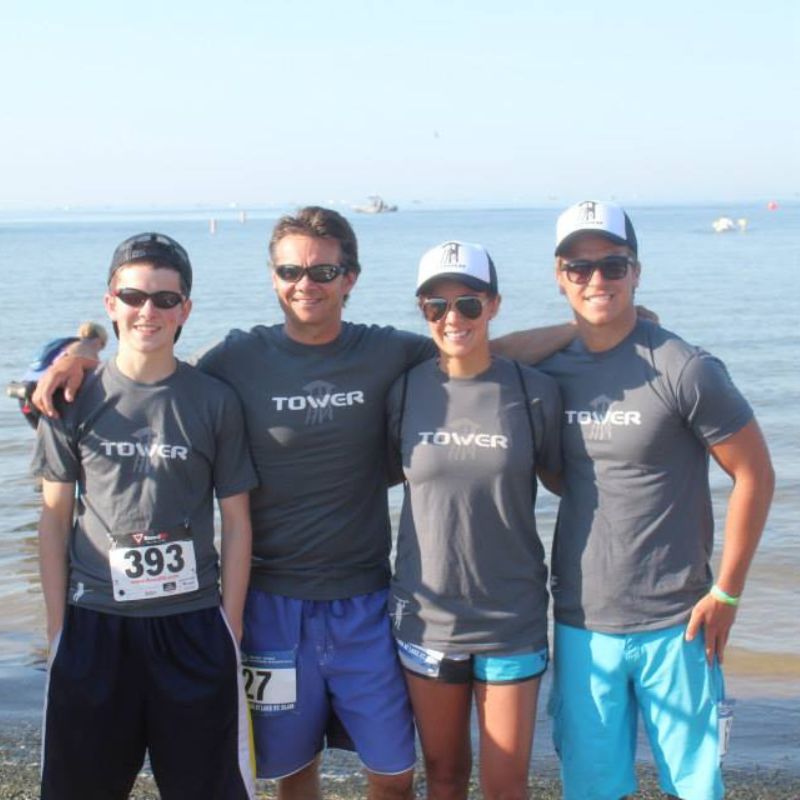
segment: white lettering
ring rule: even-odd
[[[592,425],[596,424],[601,425],[617,425],[622,426],[641,425],[641,413],[637,411],[629,411],[613,410],[609,409],[603,414],[586,411],[565,410],[566,424]]]
[[[345,392],[327,393],[319,395],[276,396],[270,397],[276,407],[276,411],[283,411],[287,409],[291,411],[302,411],[309,407],[313,409],[324,409],[329,406],[338,407],[352,406],[358,404],[364,405],[364,392],[360,390]]]
[[[446,431],[440,430],[435,432],[429,431],[419,431],[418,435],[422,445],[467,447],[474,446],[485,448],[495,448],[508,449],[508,437],[503,435],[495,434],[476,433],[472,432],[465,434],[454,431]]]
[[[122,442],[102,441],[100,444],[105,455],[126,458],[130,457],[172,460],[176,459],[185,461],[188,459],[189,447],[177,445],[160,444],[156,443],[146,446],[140,442]]]

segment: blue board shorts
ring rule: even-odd
[[[458,684],[470,683],[474,681],[498,685],[511,684],[529,680],[541,676],[546,670],[548,662],[548,653],[547,648],[535,651],[510,654],[484,653],[479,654],[459,653],[445,653],[422,646],[397,639],[398,654],[403,667],[413,674],[447,683]]]
[[[379,775],[401,774],[414,768],[415,760],[414,729],[411,709],[386,610],[387,589],[342,600],[322,601],[298,600],[250,588],[245,609],[242,660],[256,747],[256,769],[258,777],[274,779],[289,776],[310,764],[325,745],[355,750],[368,770]]]
[[[716,800],[723,797],[718,726],[718,706],[724,699],[724,681],[718,662],[708,667],[702,634],[690,642],[685,641],[685,624],[650,632],[617,635],[594,632],[557,623],[555,627],[554,680],[550,703],[555,748],[560,757],[564,800],[617,800],[636,791],[635,760],[637,720],[641,713],[663,791],[687,800]]]
[[[130,617],[67,605],[63,628],[52,647],[47,682],[43,734],[41,797],[45,800],[86,800],[90,798],[127,798],[147,752],[163,800],[210,797],[243,800],[255,797],[250,728],[236,641],[219,607],[162,616]]]

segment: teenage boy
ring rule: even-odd
[[[57,420],[44,418],[39,427],[33,470],[43,478],[43,504],[39,530],[41,575],[51,644],[42,763],[42,798],[127,798],[147,751],[162,798],[254,798],[247,715],[238,654],[251,545],[248,493],[257,483],[246,445],[240,404],[230,387],[175,359],[173,345],[191,310],[192,271],[186,250],[163,234],[145,233],[123,241],[113,254],[104,302],[119,342],[118,355],[89,375],[79,396]],[[217,492],[222,520],[222,605],[220,609],[218,557],[214,546],[213,493]]]
[[[410,367],[433,356],[437,350],[428,338],[386,327],[344,322],[343,307],[360,274],[357,240],[348,221],[334,210],[311,206],[278,220],[269,243],[271,281],[285,319],[279,324],[235,331],[201,358],[197,366],[231,384],[243,403],[250,444],[260,481],[250,500],[254,535],[251,587],[246,607],[243,660],[253,719],[259,777],[278,778],[280,799],[320,797],[318,758],[325,742],[353,746],[367,768],[369,800],[411,798],[415,751],[411,711],[386,612],[391,538],[387,501],[385,396],[395,379]],[[514,352],[536,361],[572,339],[574,326],[562,325],[515,336]],[[82,376],[77,368],[70,377],[75,387]]]
[[[553,713],[555,745],[561,759],[566,800],[616,800],[637,790],[634,765],[638,713],[643,717],[663,790],[684,800],[713,800],[723,795],[720,767],[719,705],[725,695],[720,664],[772,496],[774,478],[767,448],[751,410],[719,360],[649,321],[637,319],[633,296],[641,275],[636,236],[629,216],[617,205],[587,200],[566,210],[557,221],[556,281],[573,309],[579,335],[570,346],[539,365],[560,384],[564,403],[564,484],[551,564],[555,625]],[[714,583],[709,562],[714,539],[708,471],[709,453],[732,479],[720,567]]]

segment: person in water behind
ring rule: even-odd
[[[41,415],[31,400],[39,378],[51,364],[63,356],[73,354],[80,344],[82,352],[93,352],[97,357],[107,344],[108,334],[103,325],[92,321],[84,321],[80,325],[75,336],[60,337],[49,341],[45,344],[20,381],[12,381],[7,387],[7,394],[19,401],[20,411],[34,430],[36,429]]]

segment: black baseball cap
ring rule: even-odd
[[[146,232],[130,237],[117,246],[113,254],[108,276],[108,283],[110,284],[116,271],[121,267],[127,264],[145,261],[157,262],[170,267],[179,273],[186,290],[186,295],[190,295],[192,284],[192,268],[187,251],[176,241],[167,235],[153,232]]]

